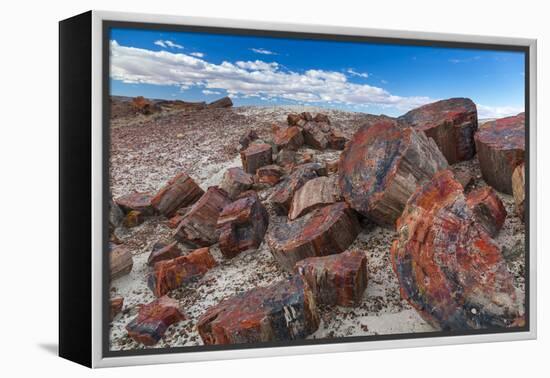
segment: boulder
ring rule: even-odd
[[[227,258],[231,258],[243,251],[251,249],[257,249],[262,242],[269,223],[269,217],[267,211],[254,191],[253,194],[248,195],[224,207],[218,218],[217,224],[217,228],[220,233],[219,242],[220,251]]]
[[[474,141],[474,135],[478,128],[477,111],[476,105],[470,99],[464,98],[452,98],[431,103],[412,110],[397,119],[418,131],[423,131],[428,137],[433,139],[447,160],[449,164],[472,159],[476,151]]]
[[[204,247],[193,251],[186,255],[167,260],[160,261],[155,264],[153,269],[148,278],[148,286],[153,292],[155,296],[159,297],[164,295],[172,290],[176,289],[189,282],[193,279],[201,276],[217,264],[216,260],[211,255],[208,247]]]
[[[344,252],[355,239],[359,232],[359,223],[354,213],[345,202],[340,202],[319,208],[293,221],[276,224],[271,228],[266,237],[268,245],[274,257],[282,268],[288,271],[292,270],[296,262],[308,257],[324,256]]]
[[[289,220],[294,220],[320,207],[343,200],[342,199],[336,176],[327,177],[325,176],[310,179],[300,188],[296,191],[293,197],[288,215]]]
[[[161,242],[157,242],[153,247],[153,249],[150,254],[148,258],[147,264],[150,266],[154,266],[156,262],[173,259],[180,256],[182,252],[178,247],[177,242],[167,243]]]
[[[128,274],[131,272],[133,265],[133,259],[132,254],[129,248],[124,245],[117,245],[113,243],[109,243],[109,247],[110,251],[109,255],[110,259],[110,275],[111,281]]]
[[[256,173],[256,180],[258,183],[265,184],[272,186],[276,185],[281,179],[284,174],[283,169],[279,166],[274,164],[265,166],[259,168]]]
[[[164,296],[148,304],[141,306],[137,315],[126,327],[129,336],[136,341],[147,346],[155,345],[163,336],[168,327],[185,319],[185,317],[181,311],[177,300]]]
[[[397,220],[397,236],[392,245],[391,252],[393,266],[399,280],[402,295],[420,314],[424,319],[435,327],[451,331],[510,326],[522,316],[517,300],[512,276],[508,271],[500,249],[497,244],[477,221],[474,213],[468,205],[461,184],[455,180],[451,171],[445,170],[435,174],[431,180],[419,186],[408,201],[402,216]]]
[[[123,297],[117,297],[115,298],[111,298],[110,301],[110,321],[111,321],[121,312],[123,307],[124,299]]]
[[[328,135],[327,140],[327,147],[331,149],[339,150],[343,150],[344,149],[347,142],[347,140],[343,133],[340,130],[332,128]]]
[[[258,168],[263,166],[272,164],[272,149],[271,145],[263,143],[253,144],[246,149],[240,152],[241,158],[242,163],[244,171],[250,174],[255,174]]]
[[[233,104],[232,100],[228,97],[227,96],[212,102],[207,105],[207,108],[228,108],[233,106]]]
[[[311,291],[297,275],[287,280],[279,282],[267,287],[257,287],[247,292],[233,296],[208,309],[199,319],[197,326],[200,337],[205,345],[248,344],[264,342],[289,341],[303,339],[317,330],[319,325],[319,316],[317,312],[316,304]]]
[[[295,271],[301,275],[311,289],[317,304],[336,305],[348,307],[359,305],[362,300],[363,294],[367,286],[367,257],[364,251],[353,250],[330,256],[307,258],[298,262],[295,267]]]
[[[273,141],[279,150],[281,149],[296,150],[302,146],[304,142],[304,138],[302,132],[300,128],[296,126],[291,126],[289,127],[277,127],[273,128]]]
[[[496,236],[504,224],[507,214],[507,212],[502,202],[494,190],[490,186],[485,186],[469,193],[466,198],[468,205],[473,212],[475,219],[485,230],[492,237]]]
[[[205,193],[188,174],[182,172],[177,175],[168,182],[154,197],[151,202],[155,209],[161,214],[167,217],[170,217],[174,215],[178,209],[192,205]]]
[[[144,216],[148,216],[153,215],[155,211],[152,205],[152,201],[153,197],[151,193],[147,192],[137,192],[124,195],[115,199],[115,203],[126,213],[133,211],[137,211],[141,212]]]
[[[407,200],[419,184],[430,179],[437,171],[448,168],[447,162],[434,141],[423,133],[410,128],[402,128],[392,121],[380,121],[370,125],[364,125],[355,134],[342,153],[340,159],[339,170],[339,183],[343,196],[353,209],[375,222],[381,225],[393,228],[396,220],[401,214]]]
[[[230,198],[233,199],[237,197],[241,193],[250,189],[254,182],[253,176],[248,173],[244,172],[243,168],[238,167],[228,168],[224,175],[221,183],[220,188],[226,191]]]
[[[475,135],[475,140],[478,158],[482,175],[485,181],[499,192],[509,194],[513,194],[512,183],[512,175],[514,170],[520,163],[524,161],[525,149],[525,114],[521,113],[516,116],[503,118],[484,123]]]
[[[325,123],[320,123],[312,121],[306,123],[303,128],[304,143],[315,149],[322,150],[326,149],[328,145],[329,141],[329,137],[331,129],[329,124]]]
[[[135,210],[131,210],[133,211],[128,212],[124,218],[123,223],[124,227],[128,228],[132,228],[137,226],[141,224],[145,221],[145,217],[143,216],[142,212]]]
[[[240,147],[239,151],[241,151],[249,147],[250,143],[258,139],[259,137],[256,131],[254,130],[248,130],[239,140]]]
[[[231,202],[230,198],[225,191],[216,186],[208,187],[207,192],[195,203],[187,214],[183,218],[176,230],[174,235],[175,239],[185,244],[195,248],[209,246],[216,243],[219,235],[216,231],[216,225],[218,216],[224,207]]]
[[[515,169],[512,176],[512,181],[513,195],[515,202],[516,207],[516,211],[519,217],[524,221],[525,211],[525,165],[522,161]]]
[[[330,122],[329,117],[325,114],[319,113],[314,116],[316,117],[313,117],[313,121],[318,122],[320,122],[330,124]]]

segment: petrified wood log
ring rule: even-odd
[[[313,115],[312,117],[311,113],[307,112],[304,112],[300,113],[300,115],[303,120],[310,122],[308,121],[313,121]]]
[[[163,337],[165,332],[169,326],[185,319],[185,317],[181,311],[177,300],[164,296],[146,305],[142,305],[139,310],[138,314],[126,327],[129,336],[136,341],[147,346],[151,346],[157,343]]]
[[[110,254],[109,253],[110,261],[110,276],[112,281],[127,274],[131,272],[133,264],[133,259],[132,254],[128,247],[124,245],[117,245],[109,242]]]
[[[278,127],[273,129],[273,140],[279,151],[281,149],[296,150],[302,146],[304,142],[303,134],[300,128],[296,126],[292,126],[288,127]]]
[[[328,135],[327,140],[327,147],[331,149],[339,150],[343,150],[345,147],[347,140],[344,135],[341,131],[337,129],[331,128],[331,130]]]
[[[470,99],[464,98],[452,98],[431,103],[412,110],[399,118],[399,120],[411,126],[418,131],[424,131],[428,137],[433,138],[450,165],[460,161],[469,160],[474,157],[475,153],[474,135],[478,128],[477,111],[476,105]]]
[[[139,211],[145,216],[154,215],[154,209],[151,202],[153,198],[152,194],[148,192],[140,192],[138,193],[132,193],[124,195],[115,199],[116,204],[126,213],[133,211]]]
[[[254,183],[253,176],[245,172],[242,168],[238,167],[228,168],[225,173],[220,185],[221,189],[225,190],[231,199],[235,198],[241,193],[250,189]]]
[[[157,242],[153,247],[153,249],[148,258],[147,265],[151,266],[160,261],[173,259],[180,256],[182,252],[178,247],[176,242],[169,243]]]
[[[294,275],[291,279],[279,282],[267,287],[258,287],[244,293],[231,297],[208,309],[199,319],[197,326],[199,334],[206,345],[217,344],[234,344],[297,340],[302,339],[316,331],[319,325],[319,316],[317,312],[316,304],[310,289],[303,282],[300,277]]]
[[[313,121],[317,122],[321,122],[325,123],[330,124],[330,120],[328,116],[326,114],[318,113],[313,119]]]
[[[276,163],[282,167],[286,169],[287,169],[291,168],[294,164],[296,160],[296,151],[292,150],[282,149],[283,150],[279,150],[277,157]]]
[[[287,121],[288,125],[292,126],[297,125],[300,120],[302,120],[302,119],[301,115],[293,113],[289,113],[287,117]]]
[[[295,269],[305,280],[312,291],[315,299],[318,304],[347,306],[348,307],[355,306],[361,303],[363,294],[367,286],[367,257],[364,251],[353,250],[330,256],[306,258],[296,264]]]
[[[258,183],[267,184],[272,186],[278,183],[281,179],[284,173],[281,167],[277,165],[271,165],[264,166],[259,168],[256,173],[256,178]]]
[[[343,200],[342,199],[336,176],[324,177],[318,177],[308,181],[300,188],[296,191],[293,197],[288,215],[289,220],[293,220],[306,214],[320,207]]]
[[[232,100],[228,97],[227,96],[212,102],[207,105],[208,108],[226,108],[234,106]]]
[[[166,294],[171,291],[180,287],[194,278],[201,276],[213,267],[217,265],[216,261],[209,252],[209,247],[199,249],[195,250],[187,255],[177,257],[173,259],[160,261],[155,264],[153,272],[148,276],[148,286],[153,292],[155,296],[159,297]]]
[[[143,216],[142,212],[135,210],[131,210],[133,211],[128,212],[124,218],[123,223],[124,227],[128,228],[132,228],[137,226],[141,224],[145,221],[145,217]]]
[[[255,193],[253,195],[249,195],[234,202],[224,207],[218,218],[217,227],[220,233],[219,242],[220,251],[227,258],[231,258],[243,251],[258,248],[262,242],[269,223],[269,217],[267,211]]]
[[[247,133],[242,136],[239,140],[240,147],[239,151],[241,151],[249,147],[250,143],[255,140],[259,139],[257,132],[254,130],[248,130]]]
[[[445,170],[436,174],[432,179],[418,188],[408,201],[402,216],[397,222],[397,238],[393,243],[391,252],[393,265],[401,286],[401,294],[420,314],[428,323],[446,330],[460,330],[510,326],[520,315],[520,307],[517,303],[512,275],[508,272],[499,247],[478,223],[464,196],[462,187],[453,177],[451,171]]]
[[[324,256],[343,252],[355,239],[359,231],[359,223],[354,213],[345,202],[339,202],[315,210],[308,214],[291,222],[277,224],[268,233],[266,240],[273,255],[281,267],[289,271],[293,269],[295,263],[308,257]]]
[[[173,216],[178,209],[189,206],[196,202],[204,193],[204,192],[195,182],[192,178],[185,173],[182,172],[170,180],[157,194],[152,200],[152,203],[154,207],[159,213],[169,217]]]
[[[485,230],[492,237],[496,236],[504,224],[507,214],[507,212],[502,202],[494,190],[490,186],[486,186],[473,191],[467,195],[467,204],[472,210],[476,220]]]
[[[193,247],[204,247],[212,245],[218,241],[218,234],[216,230],[217,217],[224,207],[231,202],[226,192],[218,187],[214,186],[209,188],[205,194],[196,202],[180,223],[174,235],[177,240]]]
[[[396,219],[400,216],[409,197],[420,183],[431,178],[436,172],[447,167],[447,162],[435,143],[431,138],[427,138],[423,132],[418,132],[411,128],[401,128],[391,121],[381,121],[370,125],[364,125],[355,134],[342,153],[340,158],[339,173],[339,183],[344,199],[357,211],[380,225],[394,227]]]
[[[512,175],[515,168],[524,160],[525,144],[525,114],[521,113],[516,116],[498,119],[494,121],[487,122],[480,126],[479,130],[475,135],[475,140],[480,167],[484,180],[498,191],[508,194],[512,194]]]
[[[327,148],[329,141],[329,137],[331,130],[329,123],[324,123],[311,121],[306,123],[303,128],[304,143],[312,147],[319,150],[323,150]]]
[[[515,169],[512,176],[512,180],[513,194],[516,206],[516,211],[519,217],[524,221],[525,207],[525,164],[521,163]]]
[[[240,152],[243,167],[244,171],[251,174],[255,174],[258,168],[263,166],[272,164],[272,147],[268,144],[263,143],[261,144],[252,144],[245,150]]]
[[[110,298],[110,319],[111,321],[122,311],[124,299],[123,297],[118,297],[114,298]]]

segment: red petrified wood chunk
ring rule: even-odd
[[[148,282],[148,286],[153,292],[155,296],[159,297],[166,294],[171,291],[180,287],[194,278],[201,276],[213,267],[217,265],[217,263],[210,253],[208,247],[195,250],[187,255],[177,257],[173,259],[160,261],[155,264],[153,272],[149,275]]]
[[[499,119],[485,123],[481,126],[475,136],[475,140],[480,167],[484,180],[495,189],[506,194],[512,194],[512,175],[515,168],[524,160],[525,146],[525,114],[521,113],[516,116]]]
[[[311,121],[306,123],[303,128],[304,141],[308,145],[316,149],[320,150],[324,150],[328,145],[329,141],[329,137],[331,129],[329,123],[324,123]]]
[[[243,167],[244,171],[251,174],[255,174],[258,168],[263,166],[272,164],[272,149],[271,145],[267,144],[252,144],[245,150],[240,152]]]
[[[181,256],[182,252],[178,247],[176,242],[169,243],[157,242],[153,247],[153,249],[148,258],[147,264],[152,267],[156,263],[163,260],[168,260]]]
[[[444,330],[461,330],[511,326],[516,319],[522,316],[516,297],[512,276],[508,271],[500,249],[496,243],[478,223],[474,214],[468,205],[461,185],[453,177],[451,171],[445,170],[438,173],[429,181],[419,187],[408,201],[402,216],[397,222],[397,238],[393,243],[391,252],[393,265],[401,286],[401,294],[420,314],[429,323]]]
[[[209,108],[225,108],[232,107],[233,105],[231,98],[226,96],[210,103],[206,106]]]
[[[358,221],[354,213],[345,202],[340,202],[317,209],[294,221],[275,225],[269,232],[266,239],[273,255],[281,267],[289,271],[293,269],[295,263],[308,257],[324,256],[343,252],[355,239],[359,231]]]
[[[304,140],[301,129],[296,126],[291,126],[289,127],[277,127],[273,129],[274,136],[273,140],[278,149],[283,149],[296,150],[302,146],[304,142]]]
[[[394,227],[396,219],[400,216],[407,200],[419,184],[429,179],[438,171],[447,167],[447,162],[432,138],[427,138],[423,132],[418,132],[411,128],[401,128],[391,121],[381,121],[370,125],[365,125],[357,131],[340,156],[339,175],[339,184],[344,198],[355,210],[381,225]]]
[[[235,198],[241,193],[250,189],[254,183],[253,176],[245,172],[242,168],[238,167],[228,168],[225,173],[220,185],[221,189],[225,190],[228,194],[231,199]]]
[[[179,241],[193,247],[203,247],[215,244],[218,240],[218,235],[216,231],[216,226],[218,215],[224,207],[231,202],[226,192],[214,186],[209,188],[205,194],[193,206],[190,211],[186,214],[176,230],[175,234],[175,238]]]
[[[287,117],[287,121],[290,126],[297,125],[302,119],[302,118],[299,114],[289,113]]]
[[[217,227],[220,233],[219,244],[220,250],[226,258],[231,258],[243,251],[258,248],[262,242],[269,223],[269,219],[267,211],[255,193],[253,191],[254,195],[249,195],[234,202],[224,207],[218,218]]]
[[[197,325],[199,334],[206,345],[219,344],[233,344],[284,341],[303,339],[317,330],[319,323],[319,318],[314,298],[310,290],[297,275],[288,280],[282,281],[267,287],[257,287],[249,291],[224,300],[217,305],[208,309],[200,318]]]
[[[261,167],[257,170],[256,175],[257,181],[258,183],[267,184],[272,186],[276,184],[280,181],[282,176],[283,176],[284,172],[280,166],[276,165],[269,165]]]
[[[503,226],[507,215],[507,212],[502,202],[493,189],[489,186],[485,186],[468,194],[467,199],[467,204],[472,210],[475,218],[490,236],[494,237]]]
[[[290,169],[294,164],[296,159],[296,151],[292,150],[283,149],[278,152],[277,159],[277,164],[286,169]]]
[[[118,297],[114,298],[110,298],[110,319],[111,321],[122,311],[124,299],[123,297]]]
[[[325,123],[330,124],[330,122],[329,118],[326,114],[318,113],[313,119],[313,121],[317,122],[321,122]]]
[[[141,192],[139,193],[132,193],[124,195],[115,199],[116,204],[126,213],[133,211],[139,211],[145,216],[154,215],[154,209],[151,202],[153,197],[150,192]]]
[[[240,147],[240,151],[244,150],[244,149],[248,148],[251,142],[258,139],[258,135],[256,131],[254,130],[249,130],[241,137],[239,141]]]
[[[525,164],[521,163],[515,169],[512,176],[512,180],[513,194],[516,206],[516,211],[519,217],[524,221],[525,205]]]
[[[109,244],[110,250],[110,272],[111,280],[114,280],[127,274],[131,272],[133,264],[133,259],[132,254],[128,247],[124,245],[118,245],[111,243]]]
[[[181,311],[177,300],[164,296],[146,305],[142,305],[138,313],[137,317],[132,320],[126,327],[129,336],[136,341],[147,346],[155,345],[163,336],[168,327],[173,324],[177,323],[185,318]]]
[[[347,306],[349,307],[357,305],[361,303],[363,294],[367,286],[367,259],[366,254],[362,251],[353,250],[334,255],[322,257],[315,257],[304,259],[296,264],[295,269],[305,280],[312,291],[316,301],[319,304]]]
[[[169,217],[173,216],[178,209],[191,205],[197,201],[204,193],[204,192],[195,182],[191,177],[184,173],[180,173],[169,181],[166,186],[163,187],[152,200],[152,204],[159,213]]]
[[[433,138],[447,160],[451,164],[473,158],[475,154],[474,134],[478,129],[477,110],[476,106],[470,99],[464,98],[452,98],[431,103],[412,110],[399,118],[399,120],[419,131],[424,131],[428,137]]]
[[[341,131],[337,129],[331,128],[331,130],[329,134],[328,133],[327,143],[327,147],[331,149],[339,150],[343,150],[347,141],[347,140],[344,135]]]
[[[314,210],[320,207],[337,202],[342,200],[336,176],[329,177],[319,177],[308,181],[299,189],[295,193],[293,197],[288,215],[289,220],[293,220]]]

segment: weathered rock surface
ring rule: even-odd
[[[325,123],[330,124],[330,120],[328,116],[325,114],[319,113],[314,116],[316,117],[313,117],[313,121],[317,122],[321,122]]]
[[[319,323],[319,316],[316,308],[316,304],[311,291],[297,275],[292,278],[266,287],[258,287],[246,292],[224,300],[217,305],[208,309],[199,319],[197,326],[200,335],[205,345],[220,344],[234,344],[300,340],[317,330]]]
[[[273,141],[279,150],[281,149],[296,150],[302,146],[304,142],[304,138],[302,132],[300,128],[296,126],[292,126],[288,127],[273,127]]]
[[[193,247],[204,247],[212,245],[218,241],[218,234],[216,231],[216,225],[219,214],[225,206],[231,202],[230,198],[225,191],[215,186],[209,188],[205,194],[194,204],[190,211],[186,214],[176,230],[175,235],[176,240]]]
[[[282,167],[286,169],[290,169],[295,163],[296,159],[296,151],[292,150],[283,149],[278,152],[276,163]]]
[[[185,319],[184,315],[180,310],[179,305],[177,300],[164,296],[148,304],[141,306],[137,315],[126,327],[129,336],[136,341],[147,346],[155,345],[163,336],[169,326]]]
[[[194,251],[186,255],[177,257],[173,259],[160,261],[155,264],[153,272],[148,276],[148,286],[153,292],[155,296],[159,297],[164,295],[171,291],[180,287],[194,278],[201,276],[213,267],[217,265],[217,263],[210,253],[209,248],[205,247]]]
[[[294,220],[320,207],[338,202],[342,200],[342,198],[338,184],[338,178],[334,176],[329,177],[323,176],[309,180],[300,188],[296,191],[293,197],[288,215],[289,220]]]
[[[408,300],[426,321],[444,330],[457,330],[478,329],[490,327],[508,327],[521,316],[520,307],[517,303],[512,275],[508,272],[499,247],[478,223],[473,212],[468,205],[461,185],[453,177],[451,171],[445,170],[438,173],[429,181],[418,188],[408,201],[402,216],[397,222],[397,237],[392,246],[392,262],[400,283],[402,297]]]
[[[472,174],[470,172],[466,171],[460,171],[454,173],[455,178],[462,186],[465,190],[472,183],[474,178]]]
[[[109,255],[110,261],[110,276],[112,281],[127,274],[132,270],[133,264],[133,259],[132,254],[129,248],[124,245],[117,245],[113,243],[109,243],[109,247],[110,251]]]
[[[508,194],[512,194],[512,175],[515,168],[524,160],[525,148],[525,114],[521,113],[516,116],[503,118],[488,122],[480,126],[479,130],[475,135],[475,140],[480,167],[484,180],[490,185],[498,191]]]
[[[330,256],[306,258],[296,264],[295,269],[305,280],[312,291],[316,301],[319,304],[347,306],[348,307],[355,306],[361,303],[363,294],[367,286],[367,255],[362,251],[353,250]]]
[[[154,266],[154,264],[160,261],[173,259],[180,256],[182,252],[178,247],[176,242],[169,243],[157,242],[153,247],[153,249],[150,254],[148,258],[147,264],[150,266]]]
[[[173,216],[178,209],[192,205],[205,193],[188,174],[182,172],[177,175],[168,182],[156,195],[152,200],[152,204],[157,211],[167,217]]]
[[[255,174],[258,168],[263,166],[272,164],[272,149],[271,145],[263,143],[259,143],[257,144],[252,144],[246,149],[240,152],[241,158],[242,163],[244,171],[250,174]]]
[[[232,100],[228,97],[227,96],[212,102],[207,105],[208,108],[226,108],[234,106]]]
[[[431,138],[427,138],[423,132],[418,132],[411,128],[402,128],[391,121],[381,121],[371,125],[365,125],[357,131],[340,156],[339,175],[339,183],[344,199],[357,211],[380,225],[394,227],[397,219],[401,214],[408,199],[415,190],[418,184],[431,178],[437,171],[447,168],[447,162],[435,143]]]
[[[142,212],[136,210],[132,210],[125,215],[123,222],[124,227],[128,228],[132,228],[137,226],[141,224],[145,221],[145,218]]]
[[[339,150],[343,150],[344,149],[347,142],[347,140],[343,133],[340,130],[332,128],[328,135],[327,140],[327,147],[331,149]]]
[[[281,179],[284,174],[283,170],[279,165],[271,165],[263,166],[257,170],[256,175],[257,182],[262,184],[266,184],[272,186],[276,185]]]
[[[122,224],[124,218],[124,214],[122,210],[119,205],[114,202],[114,200],[110,199],[109,206],[109,228],[110,232],[112,232],[118,227]]]
[[[221,189],[225,190],[231,199],[235,198],[241,193],[250,189],[254,183],[253,176],[245,172],[242,168],[238,167],[228,168],[225,173],[220,185]]]
[[[304,142],[311,147],[319,150],[323,150],[327,148],[329,141],[329,137],[331,130],[329,123],[316,122],[312,121],[306,123],[303,128]]]
[[[325,163],[325,167],[327,171],[327,174],[331,174],[336,173],[338,172],[339,160],[337,159],[333,160],[327,161]]]
[[[220,233],[219,242],[220,251],[227,258],[231,258],[243,251],[251,249],[257,249],[262,242],[269,223],[269,217],[267,211],[255,193],[256,192],[225,206],[218,218],[217,227]]]
[[[507,214],[507,212],[502,202],[494,190],[490,186],[485,186],[469,193],[467,197],[467,203],[473,212],[475,218],[479,225],[483,227],[486,232],[492,237],[496,236],[504,224]]]
[[[248,130],[239,140],[239,142],[240,146],[239,151],[241,151],[249,147],[250,143],[258,139],[259,137],[256,131],[254,130]]]
[[[516,206],[516,211],[519,217],[524,221],[525,211],[525,164],[521,162],[516,168],[513,173],[512,178],[512,182],[513,194]]]
[[[324,256],[343,252],[355,239],[359,231],[359,223],[354,213],[345,202],[339,202],[315,210],[308,214],[293,221],[275,225],[266,236],[266,240],[273,255],[281,267],[288,271],[292,270],[296,262],[308,257]]]
[[[115,199],[116,204],[126,213],[133,211],[139,211],[145,216],[154,215],[154,209],[151,202],[153,198],[152,194],[148,192],[142,192],[140,193],[130,193],[122,196]]]
[[[287,117],[287,123],[291,126],[297,125],[302,119],[301,115],[292,113],[289,113]]]
[[[464,98],[452,98],[431,103],[412,110],[397,119],[419,131],[423,131],[426,135],[434,140],[450,165],[460,161],[469,160],[474,157],[476,150],[475,151],[474,135],[478,128],[477,109],[475,104],[470,99]]]
[[[121,312],[123,307],[124,299],[123,297],[116,297],[110,299],[110,319],[111,321]]]

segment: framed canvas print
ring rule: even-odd
[[[91,11],[60,22],[60,355],[87,366],[96,367],[340,351],[528,339],[536,337],[536,40],[194,18]]]

